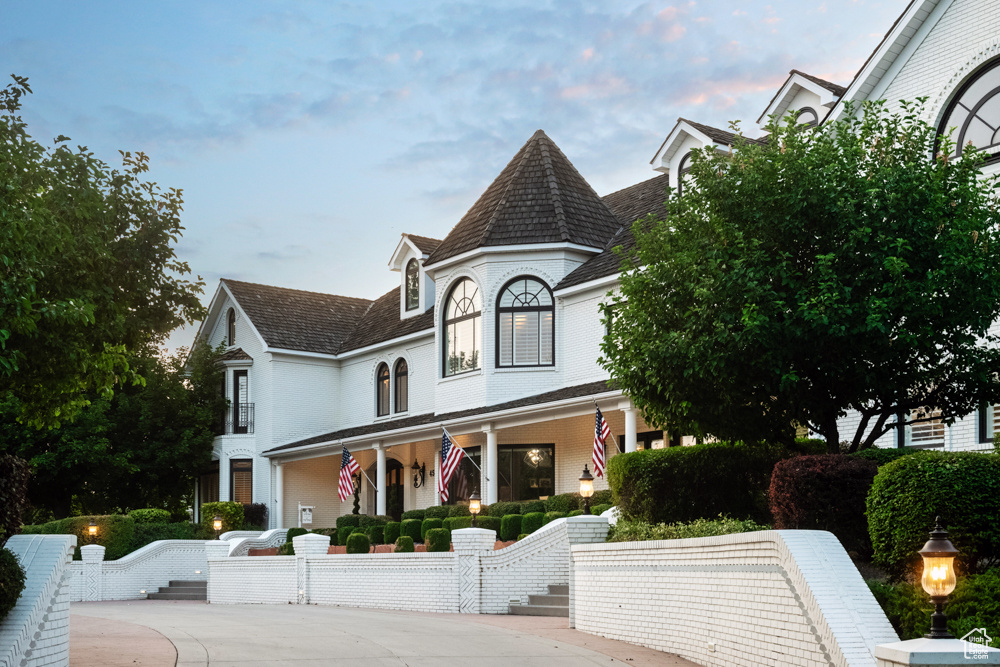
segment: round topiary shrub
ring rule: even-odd
[[[370,552],[370,544],[368,536],[363,532],[359,531],[351,534],[348,538],[346,546],[346,552],[349,554],[366,554]]]
[[[521,527],[523,518],[521,514],[509,514],[501,517],[500,540],[507,541],[515,540],[517,535],[519,535],[522,531]]]
[[[451,544],[451,536],[449,531],[443,528],[433,528],[428,530],[425,537],[426,551],[431,552],[446,552],[450,550]]]
[[[541,512],[532,512],[523,515],[521,528],[523,533],[528,534],[535,532],[545,524],[545,515]]]
[[[549,511],[544,514],[544,523],[548,523],[557,519],[566,517],[566,513],[558,511]]]
[[[402,521],[413,519],[422,521],[426,516],[426,510],[422,509],[416,510],[411,510],[403,512],[401,516]]]
[[[393,521],[386,524],[383,531],[384,544],[394,544],[400,535],[400,530],[401,526],[400,522]]]
[[[421,528],[420,533],[422,541],[426,542],[426,535],[429,530],[443,527],[443,523],[442,519],[431,518],[429,519],[424,519],[421,523]]]
[[[414,543],[413,538],[407,535],[403,535],[396,539],[394,552],[399,553],[410,553],[414,552]]]
[[[153,508],[131,510],[128,515],[136,524],[155,523],[169,523],[171,520],[171,515],[168,510]]]
[[[366,529],[366,533],[372,545],[379,545],[384,543],[384,526],[380,525],[373,525],[375,526],[370,526]]]
[[[298,527],[288,528],[286,535],[286,542],[292,542],[294,537],[306,534],[310,531],[304,528]]]
[[[866,502],[869,531],[873,547],[873,560],[897,577],[918,572],[920,558],[916,553],[926,541],[938,515],[949,531],[949,537],[960,553],[956,561],[958,574],[974,574],[1000,563],[1000,462],[1000,457],[995,454],[967,452],[959,453],[920,451],[879,467]]]
[[[498,535],[500,534],[501,522],[501,518],[490,516],[478,516],[476,522],[478,528],[492,530]]]
[[[613,505],[613,495],[611,489],[607,489],[603,490],[595,490],[590,499],[591,506],[606,504]]]
[[[355,531],[361,531],[360,527],[356,526],[346,525],[338,529],[337,540],[337,544],[340,546],[346,546],[349,538]]]
[[[536,512],[545,513],[545,502],[541,500],[532,500],[530,501],[525,501],[522,503],[522,511],[519,513],[523,515],[529,513]]]
[[[472,525],[472,515],[451,517],[447,521],[445,527],[452,531],[461,529],[470,528]]]
[[[416,543],[422,541],[421,529],[422,521],[421,519],[404,519],[401,523],[401,536],[408,536]]]
[[[15,605],[25,586],[26,575],[17,558],[10,550],[0,547],[0,623],[4,619]]]
[[[599,516],[614,506],[610,504],[597,504],[591,506],[591,513],[594,515]]]
[[[427,519],[428,518],[444,519],[450,516],[450,506],[443,505],[441,506],[432,506],[425,509],[423,518]]]
[[[528,533],[523,533],[518,535],[517,540],[519,541],[523,539],[528,536]]]
[[[571,511],[565,516],[570,517],[580,516],[584,514],[584,510],[582,509],[578,509],[576,510]],[[592,512],[593,514],[597,514],[593,509],[592,507]]]
[[[347,514],[337,517],[336,522],[336,526],[338,530],[346,526],[359,527],[360,525],[360,515],[352,514]]]
[[[489,516],[499,517],[501,518],[507,515],[519,515],[523,513],[523,505],[519,502],[498,502],[489,506],[488,511]]]
[[[359,515],[359,526],[366,529],[372,526],[383,526],[390,521],[392,521],[392,517],[385,515]]]
[[[776,529],[826,530],[834,534],[846,550],[868,556],[871,551],[865,508],[865,502],[878,468],[876,461],[840,454],[803,455],[780,461],[775,465],[769,491],[770,507]]]
[[[461,504],[451,505],[450,508],[449,515],[452,517],[471,516],[470,512],[467,505]]]
[[[577,493],[567,493],[550,496],[545,502],[546,512],[560,512],[564,515],[570,511],[581,507],[582,501],[582,497]]]

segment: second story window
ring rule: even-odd
[[[497,367],[534,366],[549,366],[554,364],[554,300],[547,286],[535,278],[521,277],[510,282],[500,293],[497,305]]]
[[[376,389],[377,417],[385,416],[389,414],[390,383],[390,375],[388,365],[383,363],[378,366],[376,377]]]
[[[230,308],[227,314],[227,345],[232,346],[236,344],[235,340],[236,336],[236,317],[234,308]]]
[[[408,407],[408,367],[405,359],[399,359],[396,363],[394,371],[394,377],[395,385],[394,389],[395,411],[398,413],[407,411]]]
[[[470,279],[466,278],[458,281],[452,289],[445,303],[444,326],[444,365],[443,372],[446,377],[479,369],[481,365],[480,358],[479,338],[481,334],[482,301],[478,286]]]
[[[405,310],[409,311],[417,309],[419,305],[419,267],[416,259],[411,259],[407,264],[405,274]]]

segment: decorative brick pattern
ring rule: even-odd
[[[167,586],[170,580],[201,580],[206,578],[206,542],[201,540],[160,540],[152,543],[115,561],[74,561],[67,567],[71,601],[144,599],[146,594],[141,591],[154,592],[159,588]],[[81,548],[82,553],[96,559],[98,551],[88,551],[95,547],[101,550],[99,554],[103,559],[103,547],[88,545]],[[228,552],[228,543],[221,542]]]
[[[285,543],[287,534],[287,529],[274,529],[262,533],[256,532],[253,536],[238,538],[235,540],[230,539],[230,556],[248,556],[250,549],[263,549],[277,547]]]
[[[461,613],[481,613],[482,571],[481,566],[483,558],[492,552],[496,539],[496,531],[478,528],[467,528],[452,532],[453,549],[458,561],[458,581]]]

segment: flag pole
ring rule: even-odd
[[[481,467],[473,461],[470,456],[464,457],[477,468],[484,477],[487,482],[490,481],[489,477],[483,472]],[[448,437],[452,442],[454,446],[458,446],[454,438],[447,430],[442,424],[441,426],[442,430]]]
[[[613,434],[609,427],[609,433],[619,453],[622,453],[623,451]],[[596,402],[596,399],[592,397],[592,400],[595,406],[595,408],[600,409]]]

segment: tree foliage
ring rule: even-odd
[[[172,188],[164,192],[154,183],[142,181],[149,159],[142,153],[122,153],[123,169],[111,169],[83,146],[71,150],[68,137],[58,136],[49,148],[30,137],[20,113],[22,97],[31,92],[26,78],[14,76],[14,81],[0,92],[0,363],[0,390],[15,395],[23,419],[38,427],[52,427],[77,414],[93,394],[108,398],[115,384],[142,382],[142,372],[129,364],[130,355],[154,349],[175,327],[201,319],[205,312],[198,299],[204,283],[185,279],[190,267],[176,258],[174,246],[181,234],[182,191]]]
[[[949,160],[953,145],[920,119],[922,101],[889,114],[882,103],[867,103],[838,121],[815,128],[771,122],[766,141],[737,138],[729,151],[708,148],[694,153],[682,195],[669,194],[666,219],[641,221],[634,226],[637,247],[624,259],[620,292],[607,309],[610,331],[603,344],[603,364],[650,422],[691,433],[743,440],[792,439],[791,423],[805,424],[825,438],[830,452],[839,450],[838,418],[855,409],[861,420],[849,437],[851,451],[872,446],[876,438],[896,427],[897,414],[909,423],[931,419],[930,409],[939,409],[946,424],[973,411],[979,403],[1000,401],[1000,353],[990,327],[1000,313],[1000,238],[993,181],[981,175],[982,158],[970,148],[960,160]]]

